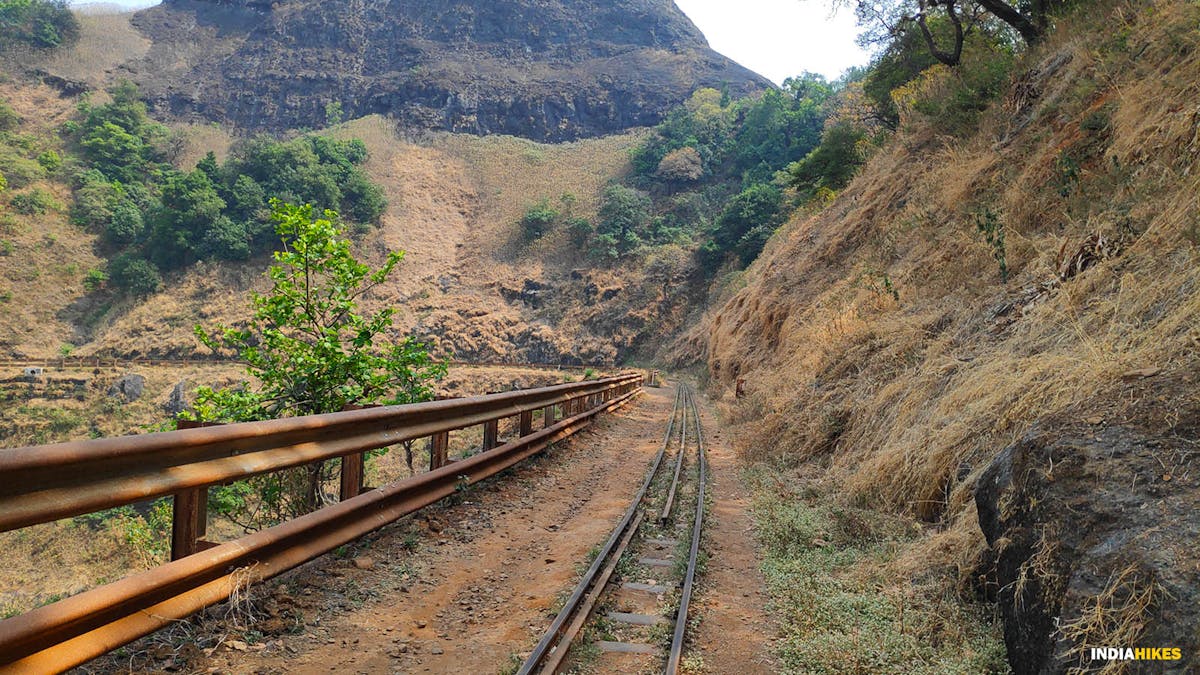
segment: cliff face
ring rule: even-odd
[[[134,25],[154,42],[145,60],[129,68],[155,107],[178,117],[230,121],[248,129],[278,129],[324,125],[326,104],[338,101],[349,118],[375,113],[392,115],[405,126],[485,134],[500,133],[553,141],[605,134],[631,127],[654,124],[699,86],[724,86],[736,95],[770,86],[767,81],[710,49],[699,30],[668,0],[618,0],[614,2],[584,2],[576,0],[436,1],[398,0],[344,0],[334,3],[300,0],[269,3],[262,0],[171,0],[136,15]]]

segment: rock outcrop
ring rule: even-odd
[[[134,25],[154,42],[144,61],[127,66],[157,110],[187,119],[231,121],[247,129],[272,130],[325,125],[327,104],[338,103],[348,118],[377,113],[394,116],[406,127],[488,134],[497,132],[553,142],[654,124],[699,86],[725,87],[734,96],[771,86],[766,80],[710,49],[702,34],[670,0],[619,0],[604,3],[564,0],[447,1],[369,0],[323,3],[312,0],[168,0],[135,16]]]

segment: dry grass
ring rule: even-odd
[[[102,87],[114,74],[118,66],[147,55],[151,42],[130,25],[131,11],[100,11],[79,13],[81,32],[79,42],[69,50],[60,50],[44,65],[45,71],[72,81],[83,82],[95,88]]]
[[[1119,396],[1125,374],[1153,366],[1168,378],[1200,367],[1200,227],[1196,218],[1200,148],[1195,105],[1200,69],[1199,9],[1193,3],[1111,3],[1070,20],[1022,66],[1043,66],[1066,54],[1071,57],[1033,103],[1033,121],[1006,143],[1012,112],[998,108],[985,115],[980,132],[967,139],[938,139],[918,124],[876,155],[846,192],[823,212],[790,222],[745,277],[745,283],[705,324],[704,344],[715,391],[729,397],[735,376],[748,377],[750,410],[742,412],[748,456],[790,466],[824,486],[837,486],[845,502],[940,524],[935,534],[914,540],[911,556],[927,566],[954,565],[964,584],[972,562],[985,547],[971,515],[975,480],[1000,450],[1025,435],[1040,418],[1123,420],[1133,401]],[[1075,251],[1094,233],[1118,242],[1121,252],[1064,281],[1054,276],[1059,250]],[[986,208],[1004,224],[1011,280],[1002,286],[991,250],[976,231],[975,220]],[[1182,385],[1157,408],[1167,420],[1195,393]],[[898,288],[898,303],[863,278],[885,273]],[[1076,177],[1064,176],[1065,157],[1078,166]]]
[[[892,171],[912,159],[899,144],[875,159],[841,202],[807,221],[793,224],[783,245],[748,272],[748,284],[713,319],[709,350],[717,381],[727,382],[734,372],[758,371],[750,381],[769,417],[790,412],[788,452],[803,458],[823,444],[819,414],[833,406],[854,411],[833,466],[854,496],[928,517],[965,504],[960,493],[945,499],[943,485],[971,483],[960,471],[976,472],[994,452],[1026,432],[1033,420],[1056,411],[1085,406],[1130,370],[1154,365],[1165,368],[1194,363],[1200,309],[1198,251],[1185,235],[1195,213],[1198,182],[1185,174],[1200,147],[1191,121],[1181,122],[1175,101],[1189,99],[1200,76],[1200,62],[1192,56],[1170,67],[1168,95],[1149,95],[1160,83],[1135,77],[1110,85],[1125,100],[1136,101],[1134,114],[1119,106],[1113,116],[1110,155],[1123,165],[1142,165],[1135,176],[1096,176],[1081,189],[1107,189],[1119,179],[1119,194],[1104,200],[1093,194],[1091,211],[1064,219],[1057,194],[1019,179],[1000,194],[979,186],[1004,184],[1010,174],[1045,180],[1030,168],[1047,162],[1043,148],[1057,146],[1058,135],[1002,152],[992,147],[988,128],[969,144],[927,154],[898,195]],[[1055,257],[1064,242],[1080,242],[1096,230],[1115,232],[1128,243],[1122,257],[1102,262],[1073,279],[1039,292],[1036,285],[1052,278]],[[1009,223],[1009,261],[1015,277],[1007,288],[998,284],[990,254],[967,215],[991,201],[1008,214],[1019,200],[1026,218]],[[1061,135],[1073,135],[1090,107],[1087,101],[1053,101]],[[899,304],[859,281],[863,267],[881,267],[899,288]],[[1168,30],[1197,10],[1173,6],[1136,30],[1135,37]],[[1156,130],[1156,154],[1137,157],[1135,151],[1147,142],[1147,129]],[[1138,196],[1136,209],[1121,215],[1124,194]],[[1119,233],[1118,219],[1132,220],[1135,233]],[[890,207],[900,197],[910,205],[898,212]],[[1007,304],[1007,315],[992,316]]]
[[[94,235],[82,232],[67,222],[67,206],[71,201],[70,189],[61,173],[32,183],[27,190],[41,190],[51,194],[59,206],[43,214],[23,215],[7,207],[12,189],[0,197],[0,347],[9,353],[35,357],[55,356],[61,346],[81,342],[72,324],[72,315],[83,307],[85,291],[82,283],[86,272],[103,264],[93,251]],[[55,129],[73,113],[73,101],[62,97],[47,85],[0,84],[0,97],[15,109],[23,120],[16,132],[37,138],[39,142],[35,154],[48,150],[64,153]]]
[[[191,170],[209,151],[213,152],[219,162],[225,162],[234,140],[229,130],[214,123],[208,124],[179,124],[172,127],[180,142],[180,148],[173,159],[175,166],[182,170]]]
[[[1149,611],[1162,591],[1154,580],[1139,570],[1136,565],[1130,565],[1111,576],[1102,592],[1087,601],[1083,615],[1059,627],[1059,634],[1075,646],[1065,654],[1068,659],[1077,661],[1078,665],[1066,671],[1071,675],[1094,673],[1101,675],[1119,675],[1136,670],[1131,662],[1115,660],[1106,662],[1097,670],[1087,654],[1090,646],[1126,646],[1139,645]]]

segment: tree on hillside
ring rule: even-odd
[[[195,332],[201,342],[215,351],[233,351],[247,366],[248,381],[232,388],[199,388],[193,416],[204,421],[237,422],[336,412],[350,405],[411,403],[433,398],[432,383],[445,375],[446,364],[434,361],[423,344],[410,337],[396,339],[389,336],[395,310],[389,307],[365,316],[358,312],[359,299],[385,281],[402,258],[403,251],[389,253],[383,265],[374,271],[354,258],[333,211],[314,219],[312,206],[293,206],[273,200],[273,216],[283,247],[272,255],[275,262],[267,271],[273,287],[267,295],[252,294],[253,314],[244,328],[222,327],[209,331],[197,325]],[[328,479],[329,462],[261,477],[218,490],[213,499],[216,509],[250,530],[315,509],[323,502],[322,483]]]
[[[51,48],[74,43],[79,37],[80,25],[66,0],[0,0],[0,51],[26,45],[38,48]]]

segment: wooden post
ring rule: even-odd
[[[483,451],[487,451],[497,446],[498,428],[498,420],[493,419],[483,423]]]
[[[548,405],[543,410],[543,428],[547,428],[553,425],[555,422],[556,405]]]
[[[174,494],[173,502],[171,560],[176,560],[194,553],[199,549],[197,542],[206,533],[207,513],[207,488],[194,488]]]
[[[340,501],[345,501],[358,495],[362,492],[364,472],[364,453],[355,453],[341,457]]]
[[[431,436],[430,445],[430,471],[444,466],[447,462],[449,432],[441,432]]]
[[[519,423],[519,436],[522,437],[526,436],[532,433],[533,421],[533,411],[525,411],[520,414]]]

